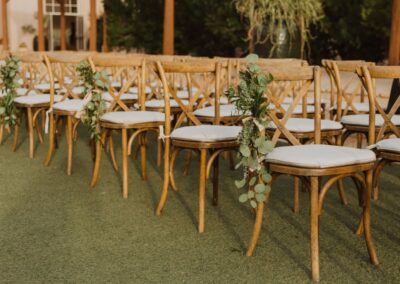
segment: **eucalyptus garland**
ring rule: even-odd
[[[270,122],[267,115],[268,109],[268,103],[264,96],[267,86],[273,79],[272,75],[263,73],[261,69],[255,63],[258,59],[257,55],[252,54],[247,57],[247,64],[245,69],[240,71],[240,79],[239,84],[236,89],[232,87],[226,93],[236,108],[247,116],[243,119],[243,127],[238,138],[240,145],[238,156],[240,161],[235,168],[243,167],[243,178],[234,182],[238,189],[248,186],[247,192],[240,195],[239,201],[243,203],[249,201],[253,208],[257,207],[257,202],[262,202],[266,200],[266,195],[271,189],[268,183],[270,183],[272,178],[267,169],[264,162],[266,154],[273,150],[273,145],[269,138],[265,135],[265,129]]]
[[[19,72],[21,65],[21,63],[18,58],[11,56],[5,60],[5,65],[1,66],[0,73],[2,84],[1,93],[5,95],[0,98],[0,123],[4,125],[8,128],[14,127],[18,122],[18,110],[14,104],[14,100],[17,96],[16,89],[20,87],[19,79],[20,80]]]
[[[107,73],[104,70],[103,72],[93,71],[90,65],[86,61],[82,61],[77,67],[76,69],[78,73],[83,81],[83,85],[84,89],[83,93],[88,101],[87,101],[81,114],[81,121],[89,130],[91,139],[97,140],[101,139],[101,135],[100,118],[106,111],[107,106],[105,102],[102,97],[102,91],[106,90],[109,85],[109,81]]]

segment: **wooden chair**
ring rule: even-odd
[[[157,61],[157,66],[160,77],[163,83],[166,100],[166,106],[165,113],[170,114],[169,100],[172,99],[176,101],[182,109],[182,113],[177,120],[172,131],[170,121],[166,122],[165,135],[165,158],[172,142],[173,150],[170,159],[170,164],[164,159],[164,185],[156,213],[159,216],[166,203],[170,183],[173,190],[177,190],[173,174],[174,163],[179,152],[185,149],[192,150],[196,150],[200,152],[199,202],[198,215],[198,230],[200,233],[204,232],[205,222],[205,200],[206,178],[212,167],[213,169],[213,205],[217,205],[218,201],[218,161],[219,155],[223,152],[232,150],[238,146],[237,137],[241,129],[239,126],[227,126],[219,125],[219,97],[220,83],[219,78],[221,70],[221,66],[219,62],[185,63],[165,62],[162,64]],[[215,91],[214,104],[216,116],[212,125],[202,125],[200,121],[193,113],[193,99],[189,105],[184,105],[181,99],[177,97],[175,93],[171,91],[171,86],[167,79],[167,74],[194,74],[212,74],[215,78],[213,87]],[[186,119],[188,125],[182,126]],[[210,152],[210,156],[207,160],[207,152]]]
[[[375,147],[378,158],[375,168],[374,176],[373,199],[378,200],[379,191],[378,182],[380,174],[385,165],[394,162],[400,162],[400,115],[396,115],[397,110],[400,108],[400,96],[396,101],[390,110],[386,108],[378,94],[375,85],[375,81],[381,79],[391,79],[400,78],[400,66],[362,66],[357,72],[367,92],[369,104],[371,111],[368,116],[368,144]],[[393,135],[398,138],[389,138]]]
[[[26,118],[26,125],[29,142],[29,157],[33,159],[34,155],[35,142],[34,135],[36,129],[39,141],[42,145],[43,141],[42,126],[44,123],[45,112],[50,108],[51,102],[51,96],[49,92],[50,87],[48,70],[46,67],[45,58],[42,53],[23,52],[25,53],[13,53],[13,56],[17,57],[22,63],[20,72],[21,82],[21,88],[17,89],[17,93],[18,97],[14,100],[15,105]],[[15,127],[14,136],[13,151],[17,150],[19,139],[19,134],[22,116],[20,118],[20,123]],[[52,98],[59,101],[61,96],[56,96]],[[40,123],[39,118],[42,117],[42,124]]]
[[[378,261],[371,235],[370,220],[370,201],[375,155],[372,151],[365,149],[359,149],[329,145],[320,145],[321,141],[321,118],[320,95],[320,71],[319,67],[314,67],[308,71],[296,75],[298,78],[308,82],[315,81],[314,96],[315,101],[314,140],[315,144],[305,145],[300,145],[297,143],[293,146],[276,147],[272,152],[267,155],[266,160],[274,180],[279,175],[289,175],[301,177],[306,177],[310,179],[310,222],[311,238],[310,242],[312,279],[318,282],[320,278],[319,261],[319,216],[322,212],[322,208],[325,195],[330,188],[335,182],[348,176],[356,179],[361,186],[359,189],[362,193],[362,204],[363,208],[362,221],[359,226],[359,234],[363,228],[369,254],[372,263],[377,265]],[[247,255],[251,256],[254,250],[261,230],[264,207],[264,202],[259,202],[256,211],[256,218],[251,239],[248,246]],[[288,139],[295,141],[293,136],[289,130],[282,124],[273,137],[277,137],[284,133]],[[320,177],[330,177],[323,186],[320,183]],[[365,172],[366,178],[360,174]],[[280,123],[277,119],[275,123]]]
[[[10,55],[9,52],[5,51],[1,51],[0,54],[0,65],[1,67],[4,63],[5,65],[5,61],[9,56]],[[4,126],[2,123],[0,126],[0,145],[1,145],[3,141],[4,130]],[[2,90],[3,86],[3,83],[1,79],[0,80],[0,87]],[[1,92],[0,93],[0,101],[4,95],[6,95]]]
[[[50,54],[45,57],[50,78],[50,108],[48,112],[49,143],[47,156],[44,163],[45,167],[49,165],[54,151],[56,136],[57,121],[62,120],[66,122],[66,129],[65,129],[68,148],[67,161],[67,175],[72,175],[73,149],[74,139],[77,127],[81,120],[77,117],[77,113],[83,109],[84,105],[84,101],[82,100],[83,90],[80,77],[76,70],[79,63],[88,60],[87,54],[64,53]],[[59,85],[58,95],[55,94],[57,85]]]
[[[362,143],[362,139],[366,132],[364,131],[360,131],[359,125],[357,125],[357,116],[353,115],[368,114],[369,112],[369,105],[367,100],[366,102],[365,90],[362,86],[361,82],[358,78],[356,71],[360,66],[371,66],[375,64],[359,60],[347,60],[343,61],[327,60],[323,60],[322,63],[330,77],[331,77],[335,87],[331,91],[331,104],[330,115],[331,119],[342,122],[345,129],[342,141],[342,145],[353,134],[357,134],[357,147],[361,149]]]
[[[146,61],[143,57],[121,57],[110,60],[101,56],[96,56],[91,59],[94,67],[98,70],[108,69],[113,68],[116,73],[112,74],[113,78],[122,72],[127,72],[126,80],[118,91],[111,86],[109,92],[113,99],[107,113],[101,117],[101,126],[104,132],[103,137],[111,137],[111,131],[120,131],[122,141],[122,192],[123,198],[128,198],[128,157],[131,153],[131,148],[135,140],[139,141],[141,156],[141,174],[144,181],[147,177],[146,172],[146,136],[147,132],[152,131],[158,133],[160,127],[165,125],[166,117],[170,118],[169,114],[153,111],[147,111],[144,104],[145,98],[144,92]],[[134,85],[137,85],[139,92],[138,100],[140,105],[140,111],[135,111],[127,106],[121,97],[126,91]],[[91,187],[95,186],[98,178],[101,158],[101,141],[97,141],[96,146],[96,153],[95,164],[91,183]],[[118,170],[115,159],[112,157],[115,170]],[[129,138],[129,131],[133,131]],[[113,155],[112,146],[111,153]]]

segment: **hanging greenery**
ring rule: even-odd
[[[261,202],[265,201],[266,195],[271,189],[268,184],[271,180],[271,176],[265,166],[264,161],[267,153],[271,152],[273,148],[273,144],[265,133],[265,129],[270,122],[267,115],[268,109],[268,103],[264,96],[267,86],[273,79],[272,75],[263,73],[261,69],[255,63],[258,59],[257,55],[252,54],[247,57],[247,62],[246,69],[240,71],[240,82],[236,89],[232,87],[227,91],[227,95],[238,110],[246,115],[243,121],[243,128],[239,135],[240,146],[238,156],[240,161],[235,168],[243,167],[243,179],[234,182],[238,188],[243,188],[248,184],[248,191],[239,196],[240,203],[249,201],[253,208],[257,207],[257,202]]]
[[[235,0],[236,9],[240,15],[249,20],[248,32],[247,36],[249,41],[254,44],[259,43],[264,43],[269,41],[273,47],[270,52],[270,56],[274,53],[274,48],[277,44],[276,30],[285,26],[291,39],[295,38],[296,34],[300,33],[301,45],[301,56],[303,59],[305,44],[311,39],[310,28],[311,24],[317,24],[324,16],[322,0]]]
[[[4,125],[8,129],[15,126],[18,122],[18,110],[14,104],[14,100],[17,96],[16,89],[20,87],[19,79],[20,80],[19,72],[21,64],[19,60],[15,57],[11,56],[5,60],[5,64],[0,68],[0,73],[2,84],[1,92],[4,96],[0,100],[0,123]]]
[[[105,102],[102,97],[102,92],[109,88],[109,83],[108,74],[104,71],[101,72],[93,71],[90,65],[86,61],[82,61],[76,68],[77,71],[84,83],[84,92],[86,102],[83,110],[80,117],[82,122],[89,130],[91,139],[97,140],[101,139],[101,135],[100,118],[106,111],[107,106]]]

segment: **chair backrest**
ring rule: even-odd
[[[400,132],[399,123],[395,124],[393,121],[395,117],[400,121],[400,115],[396,115],[396,113],[400,107],[400,95],[396,100],[390,110],[385,108],[386,100],[382,100],[377,94],[375,80],[380,79],[393,79],[400,78],[400,66],[363,66],[357,69],[357,72],[364,87],[367,91],[370,111],[369,114],[369,122],[368,143],[371,145],[383,139],[389,135],[394,134],[398,137],[400,137]],[[378,131],[375,123],[378,115],[382,117],[383,122]]]
[[[340,121],[341,117],[350,113],[354,114],[367,113],[366,109],[356,104],[357,98],[360,103],[365,103],[365,92],[359,79],[356,72],[357,68],[364,66],[372,66],[374,63],[361,60],[322,60],[322,64],[330,77],[333,84],[331,90],[331,105],[332,109],[336,110],[336,120]],[[330,118],[333,119],[333,113]]]
[[[46,65],[45,57],[43,53],[37,52],[13,52],[11,55],[19,59],[21,63],[20,75],[21,79],[21,88],[20,91],[24,92],[18,95],[25,95],[29,94],[33,92],[37,94],[48,93],[50,89],[49,80],[50,79]]]
[[[146,68],[146,60],[140,56],[119,56],[117,55],[112,57],[108,56],[96,55],[89,59],[93,69],[99,71],[105,71],[109,74],[110,82],[111,82],[108,88],[108,92],[112,98],[108,111],[111,111],[120,108],[124,111],[132,111],[121,98],[122,95],[129,92],[130,88],[134,88],[137,89],[138,103],[141,110],[145,111],[145,95],[144,91],[146,76],[145,72]],[[118,88],[112,84],[114,82],[119,82]]]
[[[76,99],[80,99],[83,93],[82,82],[80,75],[76,70],[78,65],[83,61],[88,61],[88,53],[81,54],[79,53],[62,52],[58,53],[48,53],[45,57],[50,78],[50,85],[51,103],[51,107],[54,101],[54,96],[56,92],[64,97],[60,100],[62,101],[69,98]]]
[[[321,130],[320,126],[321,114],[320,78],[320,68],[317,66],[295,67],[276,67],[262,68],[262,70],[272,75],[274,79],[266,91],[266,98],[270,105],[268,115],[272,122],[276,127],[271,139],[274,145],[278,142],[278,139],[283,138],[289,141],[290,144],[295,145],[301,144],[299,140],[287,129],[286,125],[287,121],[295,115],[296,110],[301,109],[302,117],[307,117],[309,105],[306,101],[308,94],[311,88],[314,94],[313,115],[315,127],[314,134],[314,142],[317,144],[321,143]],[[290,96],[291,98],[289,104],[285,99]]]
[[[220,83],[221,63],[218,61],[214,62],[157,62],[156,65],[157,71],[163,84],[165,108],[166,117],[170,117],[170,99],[173,99],[178,104],[182,111],[175,123],[175,128],[182,126],[186,119],[187,123],[190,124],[200,125],[201,123],[197,117],[193,113],[193,111],[201,94],[206,101],[212,97],[214,99],[215,115],[214,124],[219,124],[220,120]],[[189,99],[189,103],[185,105],[177,95],[176,90],[167,77],[168,74],[184,74],[187,78],[187,87],[189,91],[192,90],[193,81],[193,77],[197,77],[199,83],[199,76],[203,76],[204,80],[200,84],[206,85],[203,89],[208,91],[195,94]],[[212,82],[212,86],[208,85],[210,81],[207,79],[211,76],[215,76]],[[166,135],[169,135],[171,127],[166,127]],[[169,124],[171,119],[167,119]]]

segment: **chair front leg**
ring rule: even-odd
[[[122,129],[122,175],[123,191],[122,189],[123,198],[128,198],[128,149],[127,142],[128,144],[127,133],[127,129],[123,128],[125,129]]]
[[[96,186],[98,178],[100,168],[101,156],[102,147],[101,146],[101,140],[97,139],[96,141],[95,148],[95,161],[94,166],[91,183],[90,185],[92,188]]]
[[[33,117],[32,108],[28,106],[26,116],[27,114],[27,128],[29,140],[29,157],[32,159],[34,155],[34,136],[33,121]]]
[[[170,173],[170,138],[166,138],[165,140],[164,151],[164,176],[163,187],[159,203],[156,209],[156,215],[159,216],[161,215],[161,212],[165,205],[167,200],[168,194],[169,185]]]
[[[73,146],[73,133],[72,116],[68,115],[67,118],[67,124],[66,135],[68,147],[68,151],[67,168],[67,174],[69,177],[72,173],[72,164]]]
[[[255,222],[253,228],[252,236],[249,242],[248,248],[247,249],[246,256],[252,256],[258,241],[260,235],[263,219],[264,206],[264,202],[258,202],[257,205]]]
[[[218,205],[218,201],[219,181],[219,155],[214,159],[213,164],[213,203],[212,201],[213,206],[217,206]]]
[[[311,265],[312,277],[313,281],[319,281],[320,277],[319,260],[319,200],[318,202],[319,196],[319,186],[318,177],[311,177],[310,200],[310,224],[311,238],[310,242],[311,258]]]
[[[207,149],[201,149],[200,152],[200,160],[199,191],[199,204],[198,225],[198,229],[199,233],[203,233],[204,232],[205,222],[205,203],[206,175],[206,170],[207,160],[206,162],[207,154]]]
[[[141,176],[143,180],[147,180],[146,160],[146,132],[143,132],[145,133],[140,134],[139,140],[141,157]]]
[[[45,162],[44,160],[44,165],[47,166],[48,166],[51,160],[52,154],[54,150],[55,136],[55,124],[54,117],[53,113],[49,113],[49,143],[47,156]]]

